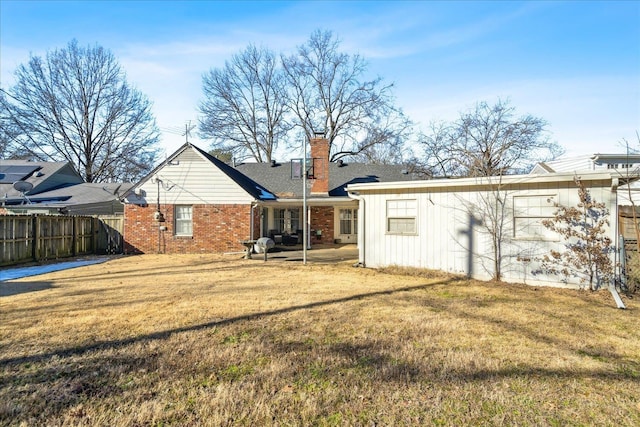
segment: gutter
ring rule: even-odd
[[[366,245],[365,222],[365,199],[356,192],[347,190],[347,193],[350,199],[358,200],[359,204],[358,215],[358,241],[359,257],[358,262],[355,266],[366,267]]]
[[[440,188],[444,189],[456,187],[470,189],[476,187],[499,184],[505,186],[527,184],[556,183],[573,182],[577,173],[572,172],[570,173],[557,173],[526,175],[508,175],[496,177],[460,178],[406,181],[349,184],[349,190],[354,191],[409,190],[426,190]],[[579,175],[583,182],[594,181],[610,181],[613,177],[610,172],[592,172]]]

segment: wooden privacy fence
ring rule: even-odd
[[[640,219],[640,212],[637,208],[634,214],[634,208],[630,206],[619,206],[619,232],[622,245],[620,256],[625,276],[624,281],[627,292],[637,292],[640,288],[640,254],[638,242],[638,230],[635,225]]]
[[[622,260],[624,269],[626,289],[624,290],[634,293],[640,289],[640,254],[638,251],[638,241],[635,239],[623,239],[623,249],[621,252],[621,257],[625,258]]]
[[[37,215],[0,215],[0,265],[4,266],[26,262],[48,260],[89,254],[122,253],[123,243],[122,233],[124,221],[122,216],[95,217],[89,216],[59,216]]]

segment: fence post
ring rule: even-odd
[[[624,235],[620,234],[619,237],[619,268],[620,280],[621,288],[624,290],[628,290],[627,277],[626,252]]]
[[[40,240],[40,223],[37,214],[34,214],[31,216],[32,220],[32,232],[33,240],[32,251],[32,255],[33,261],[38,261],[39,256]]]
[[[91,228],[92,233],[91,244],[91,252],[95,254],[97,252],[98,248],[100,228],[100,219],[96,216],[92,217]]]
[[[76,256],[77,252],[78,240],[78,217],[73,215],[72,220],[72,243],[71,254],[72,256]]]

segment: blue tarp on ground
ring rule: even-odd
[[[100,263],[108,260],[108,256],[103,258],[96,258],[62,262],[36,266],[20,267],[3,269],[0,272],[0,282],[10,280],[53,272],[73,268]]]

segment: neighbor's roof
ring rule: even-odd
[[[28,182],[32,184],[33,188],[25,194],[32,195],[53,189],[84,182],[79,174],[72,168],[68,162],[47,162],[16,160],[4,160],[0,159],[0,198],[7,198],[22,197],[21,193],[13,188],[14,183],[20,181]]]
[[[60,200],[64,199],[64,206],[73,205],[107,202],[108,201],[120,200],[123,195],[134,185],[130,183],[82,183],[71,186],[44,192],[30,198],[32,200]]]
[[[348,195],[344,188],[349,184],[362,183],[380,183],[394,181],[405,181],[414,179],[412,174],[406,172],[402,166],[397,165],[368,164],[343,162],[341,167],[340,163],[329,162],[329,197],[344,197]],[[237,170],[263,186],[280,198],[303,198],[302,178],[292,178],[292,162],[285,163],[276,163],[274,167],[268,163],[244,163],[236,166]]]
[[[7,208],[14,209],[25,209],[33,211],[40,210],[57,210],[64,209],[64,213],[75,214],[111,214],[123,211],[120,207],[122,195],[132,187],[132,183],[81,183],[44,192],[31,196],[27,196],[28,202],[21,196],[15,198],[3,200],[8,204]]]
[[[530,173],[534,174],[539,173],[552,173],[592,171],[603,168],[606,168],[605,164],[626,163],[636,164],[640,162],[640,154],[630,154],[620,153],[616,154],[606,153],[597,153],[593,154],[587,154],[579,156],[563,157],[553,160],[536,164]]]

